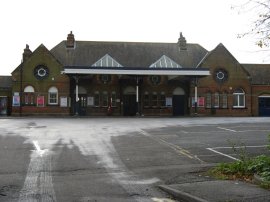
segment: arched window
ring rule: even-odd
[[[50,105],[54,105],[58,104],[58,89],[55,87],[50,87],[48,91],[48,104]]]
[[[106,91],[105,90],[102,94],[102,105],[103,107],[107,107],[108,105],[108,92]]]
[[[237,89],[233,92],[233,107],[236,108],[244,108],[245,106],[245,92],[243,91],[244,90],[239,88]]]
[[[111,93],[111,106],[116,107],[116,93],[117,92],[113,91]]]
[[[151,100],[152,104],[152,107],[156,107],[158,104],[158,96],[156,92],[153,92],[152,95],[151,99],[152,98]]]
[[[100,95],[98,91],[95,91],[94,98],[94,106],[99,107],[100,105]]]
[[[34,99],[35,101],[34,96],[35,95],[34,92],[35,92],[33,87],[31,86],[27,86],[24,88],[24,92],[23,94],[24,100],[23,98],[24,102],[24,105],[34,105]]]
[[[161,107],[165,107],[166,105],[166,101],[165,92],[161,92],[160,94],[160,98],[159,102],[160,100],[160,105]]]
[[[146,91],[144,94],[144,107],[149,107],[149,93]]]

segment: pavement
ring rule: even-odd
[[[159,188],[171,195],[177,200],[181,202],[266,202],[270,201],[270,191],[259,187],[257,185],[240,181],[222,180],[216,180],[212,179],[214,180],[209,180],[197,182],[184,183],[176,184],[164,185],[160,185]]]

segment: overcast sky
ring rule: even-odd
[[[239,15],[237,9],[230,9],[235,5],[240,5],[246,0],[75,0],[9,0],[0,2],[0,21],[1,25],[0,36],[1,44],[0,53],[1,57],[0,64],[0,75],[9,75],[21,62],[23,50],[28,43],[32,52],[42,43],[50,50],[63,40],[66,40],[67,34],[72,30],[76,40],[101,41],[131,41],[154,42],[177,42],[180,32],[182,32],[188,43],[197,43],[201,45],[209,51],[215,48],[219,43],[223,43],[227,48],[236,58],[240,63],[270,63],[268,55],[255,45],[255,39],[251,38],[238,39],[237,35],[247,31],[253,20],[250,13],[243,13]]]

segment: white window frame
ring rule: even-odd
[[[48,104],[51,105],[57,105],[58,103],[58,89],[54,86],[53,86],[49,88],[48,93]],[[56,97],[51,97],[54,96]],[[54,100],[56,101],[53,101]]]
[[[243,89],[237,88],[239,89],[236,89],[233,93],[233,108],[245,108],[245,93]],[[243,100],[243,105],[241,105],[241,96]]]
[[[35,91],[33,86],[29,85],[30,86],[26,86],[24,89],[24,104],[27,105],[33,105],[34,103]]]
[[[220,106],[220,93],[219,92],[215,92],[214,95],[214,108],[219,108]]]

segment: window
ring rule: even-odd
[[[34,88],[31,86],[27,86],[24,88],[24,92],[23,96],[24,94],[24,100],[23,98],[24,102],[24,105],[34,105],[34,99],[35,101],[34,97],[35,93],[34,95]]]
[[[102,95],[102,105],[103,107],[107,107],[108,105],[108,92],[106,91],[104,91]]]
[[[206,108],[211,108],[211,95],[212,97],[211,92],[208,92],[206,95]]]
[[[94,106],[98,107],[99,105],[100,107],[100,96],[98,91],[95,91],[94,98]]]
[[[166,105],[166,100],[165,93],[163,92],[161,92],[160,97],[160,105],[161,107],[165,107]]]
[[[54,105],[58,104],[58,89],[55,87],[51,87],[48,92],[48,104],[50,105]]]
[[[116,107],[116,92],[113,91],[111,94],[111,106]]]
[[[236,108],[244,108],[245,106],[245,94],[243,90],[241,89],[236,89],[233,93],[233,107]]]
[[[153,92],[152,95],[152,101],[151,99],[152,103],[152,106],[155,107],[158,105],[158,96],[156,92]]]
[[[222,97],[222,108],[228,108],[228,96],[226,92],[223,92]]]
[[[220,104],[219,101],[220,103],[220,98],[219,100],[220,96],[219,92],[215,92],[214,97],[214,106],[215,108],[219,108]]]
[[[149,107],[149,93],[146,91],[144,94],[144,107]]]
[[[85,96],[81,96],[80,99],[80,106],[83,107],[87,107],[87,98]]]

